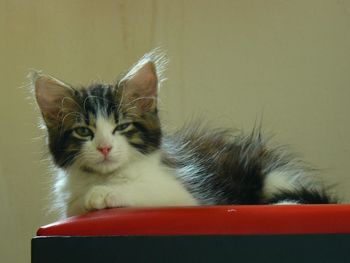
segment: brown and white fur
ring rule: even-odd
[[[163,55],[152,52],[147,54],[137,63],[115,84],[95,84],[84,87],[74,87],[50,76],[37,73],[33,74],[33,83],[35,94],[47,131],[49,148],[53,161],[57,168],[54,190],[56,208],[60,210],[63,216],[70,216],[83,213],[91,210],[117,207],[217,205],[226,204],[269,204],[292,203],[330,203],[330,199],[321,187],[312,180],[313,172],[301,162],[283,150],[268,147],[257,129],[250,134],[232,133],[228,130],[210,129],[198,124],[188,124],[174,134],[163,134],[157,108],[157,94],[162,79],[161,75],[166,61]]]

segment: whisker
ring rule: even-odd
[[[118,110],[117,108],[118,112],[119,112],[123,103],[124,95],[124,86],[125,88],[124,84],[121,88],[122,88],[122,92],[121,90],[122,93],[120,101],[118,106]]]
[[[66,114],[63,118],[61,122],[61,125],[63,125],[66,118],[71,115],[74,114],[77,116],[82,116],[84,119],[84,115],[82,113],[75,111],[74,112],[70,112]]]
[[[65,164],[69,159],[73,159],[78,157],[80,154],[79,152],[75,153],[72,153],[68,154],[68,156],[62,160],[62,164],[63,162]]]
[[[154,97],[140,97],[138,98],[137,98],[127,103],[126,105],[132,104],[137,101],[145,99],[150,99],[155,100],[158,98]]]
[[[69,97],[66,96],[65,98],[64,96],[61,102],[61,108],[64,109],[64,103],[66,100],[70,100],[71,101],[75,104],[81,109],[81,105],[80,107],[79,103],[76,102],[73,98]]]

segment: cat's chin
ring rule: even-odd
[[[119,165],[115,164],[117,163],[109,162],[100,162],[98,163],[92,167],[90,166],[83,166],[82,165],[81,170],[88,173],[99,174],[110,174],[117,171],[119,169]]]

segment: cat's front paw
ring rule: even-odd
[[[97,210],[107,208],[118,207],[125,206],[122,202],[121,196],[108,187],[104,186],[94,186],[87,194],[85,200],[85,209],[88,210]]]

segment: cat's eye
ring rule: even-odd
[[[78,127],[74,129],[74,132],[79,136],[84,138],[88,137],[92,137],[93,135],[93,133],[89,128],[85,127]]]
[[[117,127],[113,130],[113,134],[117,131],[122,131],[128,128],[131,124],[130,121],[129,123],[125,123],[115,126]]]

